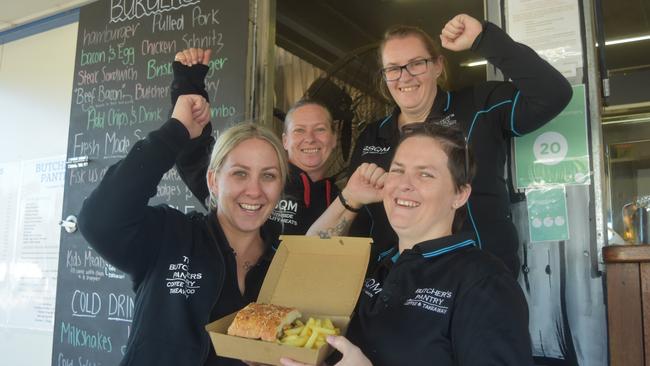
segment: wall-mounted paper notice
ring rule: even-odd
[[[11,166],[12,172],[10,177],[0,177],[3,182],[3,189],[0,199],[13,208],[6,208],[3,204],[1,214],[14,216],[4,221],[8,227],[2,228],[0,254],[0,286],[4,286],[4,294],[0,299],[4,326],[17,328],[50,330],[53,326],[60,233],[59,221],[61,216],[65,170],[65,156],[48,158],[21,162],[18,167]],[[5,179],[9,184],[5,194]]]
[[[576,76],[578,68],[582,68],[582,52],[580,26],[580,15],[578,1],[574,0],[508,0],[506,5],[507,21],[507,32],[514,39],[531,47],[563,74],[567,78]]]

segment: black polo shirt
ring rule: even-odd
[[[304,235],[311,226],[337,197],[339,190],[333,177],[326,177],[318,181],[312,181],[307,173],[295,165],[290,163],[289,172],[282,196],[264,225],[265,229],[272,235]]]
[[[397,249],[385,254],[375,273],[367,278],[361,293],[356,314],[351,324],[348,336],[376,366],[385,365],[508,365],[517,366],[532,365],[532,353],[528,328],[528,309],[523,293],[504,265],[493,256],[475,247],[476,242],[470,234],[460,234],[423,242],[399,254]]]

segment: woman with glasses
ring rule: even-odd
[[[363,163],[373,163],[386,170],[402,130],[412,123],[431,123],[443,126],[458,126],[464,133],[467,142],[477,155],[477,173],[473,183],[473,193],[468,203],[466,218],[460,221],[464,229],[476,235],[478,246],[494,254],[502,260],[516,277],[519,272],[518,241],[516,229],[511,220],[508,193],[504,177],[504,167],[511,137],[531,132],[555,117],[569,102],[572,92],[570,85],[562,75],[527,46],[513,41],[506,33],[491,23],[481,22],[465,14],[454,16],[443,28],[440,38],[443,47],[452,51],[473,50],[502,71],[508,82],[487,81],[459,91],[448,91],[441,88],[446,82],[444,60],[438,45],[421,29],[409,26],[397,26],[387,30],[379,48],[379,58],[382,65],[382,89],[390,95],[397,106],[388,117],[368,126],[359,138],[349,168],[350,174]],[[351,227],[352,235],[371,235],[374,242],[372,259],[379,260],[389,253],[396,238],[381,204],[371,204],[364,207],[348,207],[362,211]]]
[[[337,365],[434,365],[438,366],[501,365],[519,366],[532,365],[532,354],[528,329],[528,314],[526,302],[520,287],[502,262],[490,254],[479,249],[472,233],[455,230],[452,224],[456,214],[466,203],[472,189],[470,184],[476,168],[464,142],[464,133],[457,128],[434,125],[420,125],[402,136],[387,173],[375,164],[363,163],[351,177],[343,190],[344,204],[352,207],[371,202],[382,202],[390,224],[398,237],[393,248],[366,279],[346,337],[330,337],[327,341],[344,355]],[[334,202],[309,231],[324,236],[342,234],[356,214]],[[301,364],[283,358],[284,365],[296,366]]]

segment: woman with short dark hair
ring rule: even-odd
[[[388,172],[373,164],[364,163],[354,173],[343,190],[344,201],[332,204],[311,229],[309,233],[326,236],[343,234],[356,214],[352,209],[371,202],[381,201],[389,222],[398,237],[391,250],[382,257],[377,267],[366,279],[346,337],[328,337],[327,341],[342,353],[342,359],[335,365],[401,365],[470,366],[495,365],[518,366],[532,365],[532,353],[528,328],[528,312],[525,298],[518,284],[501,261],[490,253],[479,249],[473,233],[453,230],[454,215],[465,205],[472,190],[470,183],[475,170],[472,156],[461,131],[453,127],[421,124],[405,133],[397,147]],[[289,366],[301,365],[291,360],[283,359],[283,364]]]

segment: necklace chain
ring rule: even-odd
[[[255,264],[252,264],[248,261],[244,261],[243,265],[242,265],[245,271],[249,271],[254,265]]]
[[[251,268],[255,266],[255,263],[251,263],[251,261],[247,260],[243,260],[245,261],[241,264],[243,268],[245,271],[249,271]],[[238,256],[236,251],[233,248],[233,253],[236,258]]]

